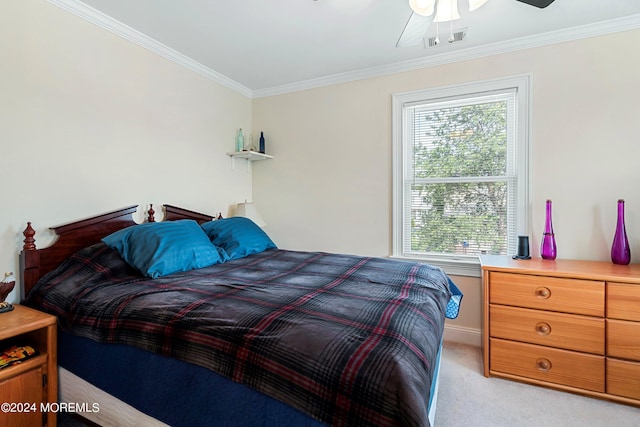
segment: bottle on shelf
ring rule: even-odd
[[[244,136],[241,128],[239,128],[236,140],[236,151],[239,152],[243,151],[244,149]]]
[[[259,141],[259,152],[265,154],[265,139],[262,131],[261,130]]]

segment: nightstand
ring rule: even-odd
[[[39,354],[20,363],[0,369],[0,403],[3,407],[0,411],[0,426],[36,426],[43,425],[52,427],[56,426],[55,404],[53,407],[54,411],[41,412],[52,403],[57,403],[57,334],[56,317],[21,305],[15,305],[13,311],[0,314],[0,352],[14,344],[32,346]]]

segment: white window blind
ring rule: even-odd
[[[475,88],[466,86],[457,90],[433,93],[428,91],[400,96],[394,99],[394,125],[398,130],[394,138],[394,255],[407,257],[450,256],[458,259],[467,257],[476,259],[480,253],[503,254],[515,253],[517,236],[526,231],[526,159],[526,116],[519,110],[523,108],[523,89],[517,85],[483,85]]]

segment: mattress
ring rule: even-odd
[[[101,426],[129,426],[152,427],[169,427],[168,425],[149,416],[120,400],[114,397],[62,367],[59,367],[59,402],[74,403],[84,403],[93,410],[79,413],[77,414]],[[94,404],[97,404],[94,411]]]

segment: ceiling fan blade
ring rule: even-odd
[[[414,46],[420,44],[428,29],[432,21],[433,17],[431,16],[423,16],[412,12],[412,13],[404,28],[404,29],[397,42],[395,47],[403,47]]]
[[[533,6],[540,8],[544,8],[550,5],[554,0],[517,0],[517,1]]]

